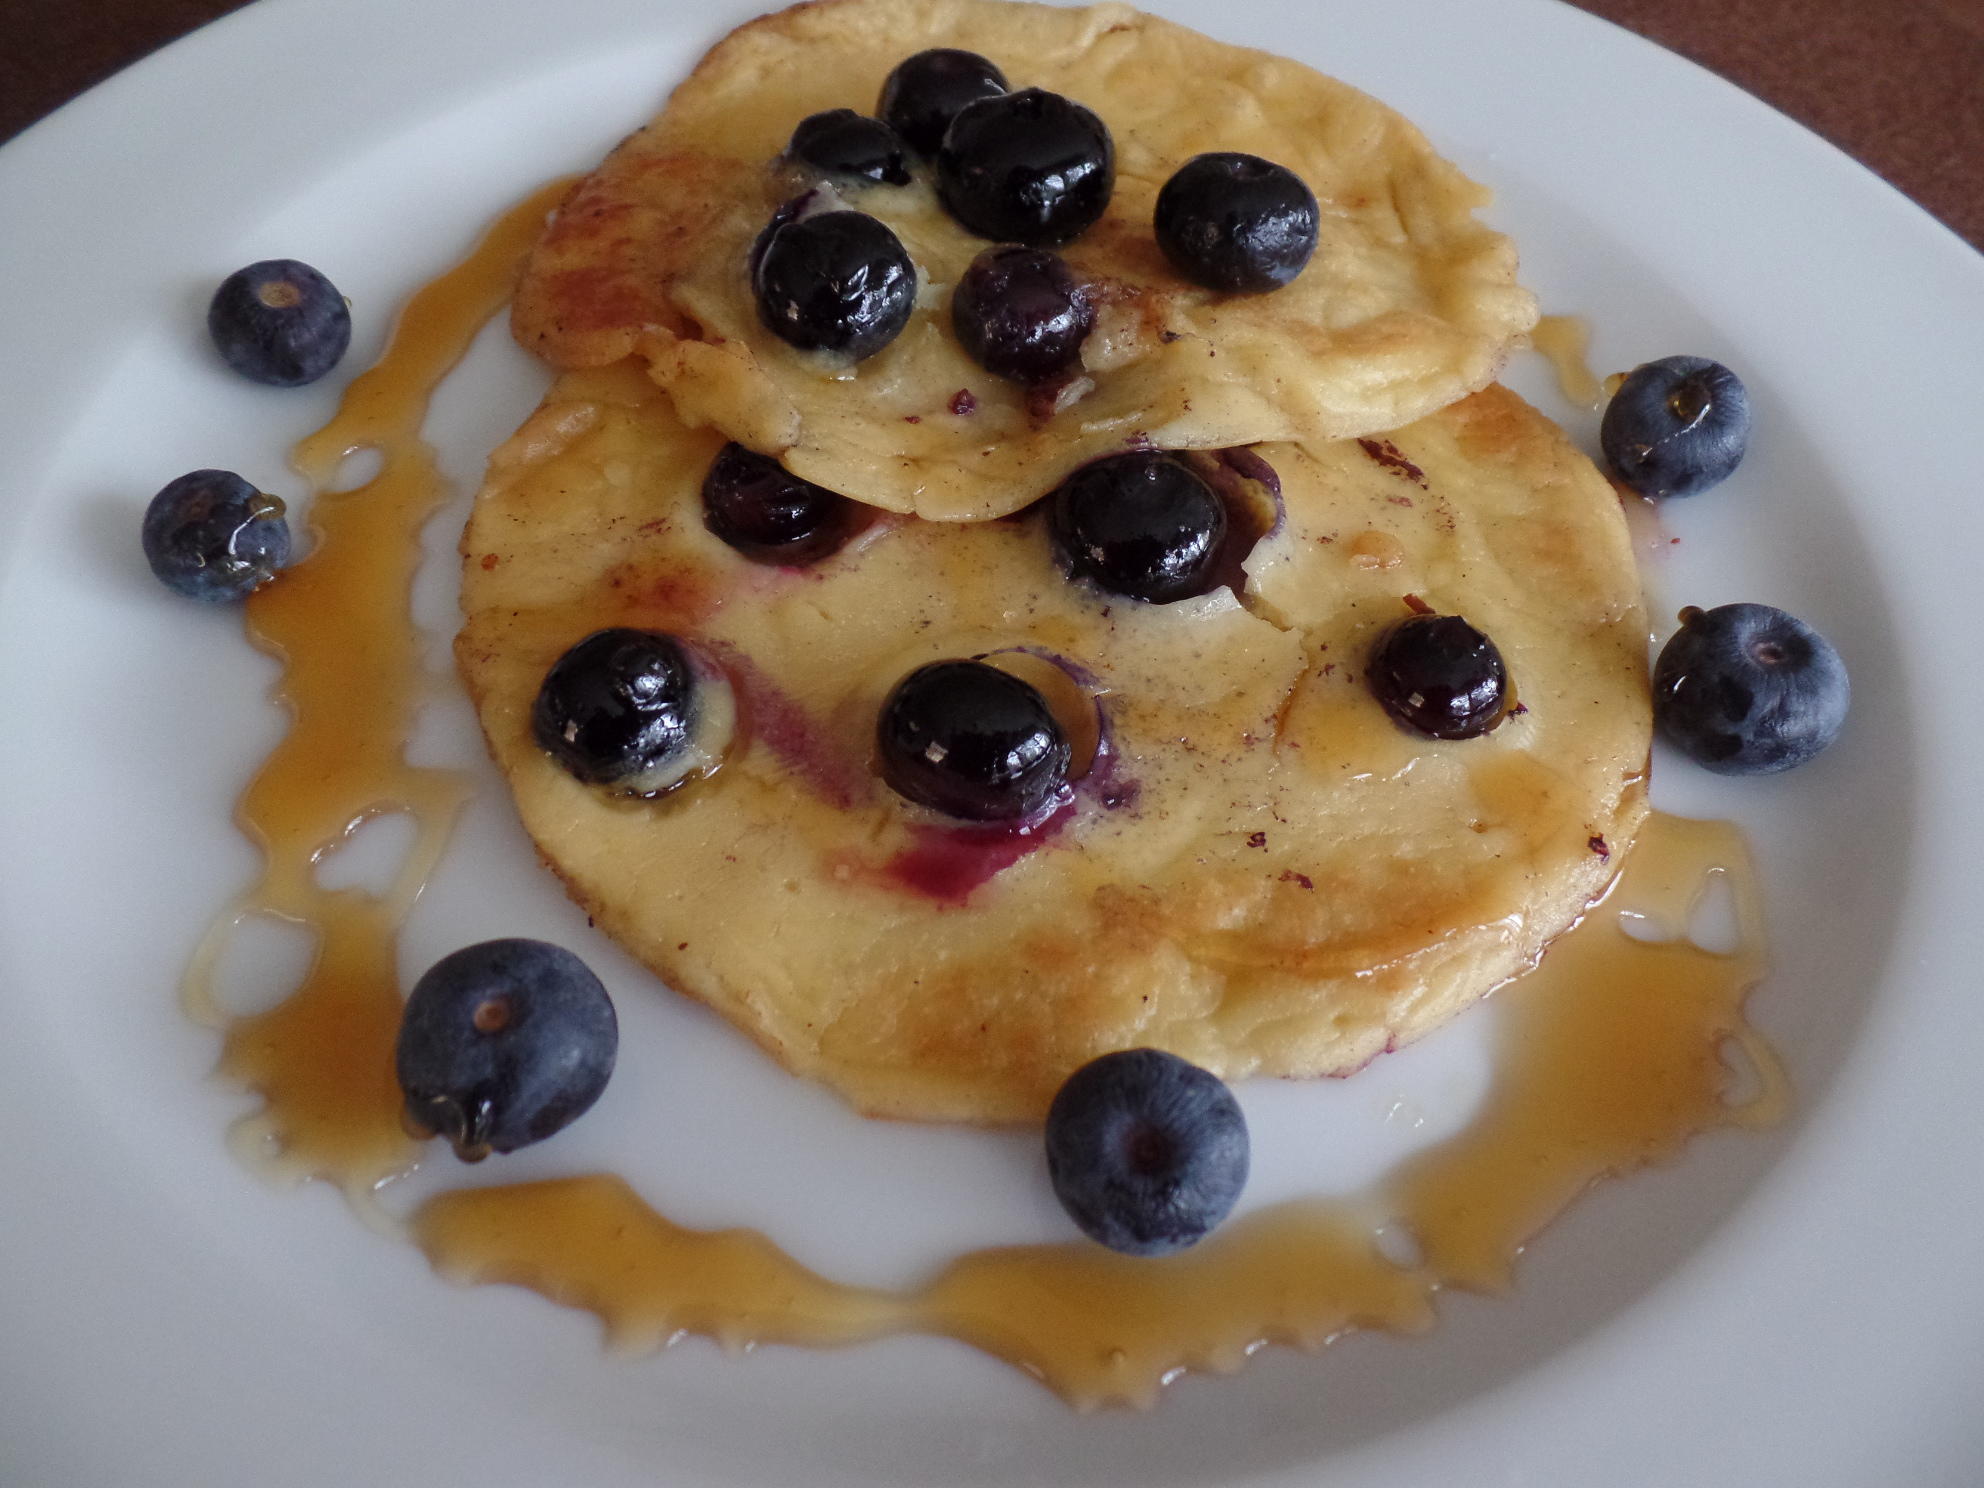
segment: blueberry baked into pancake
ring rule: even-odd
[[[1114,1048],[1155,1046],[1224,1076],[1339,1074],[1433,1028],[1528,964],[1581,913],[1641,821],[1650,721],[1639,585],[1614,491],[1548,420],[1496,385],[1387,436],[1179,454],[1135,450],[1085,465],[1036,506],[1008,520],[958,524],[889,513],[820,489],[683,418],[635,360],[562,375],[538,413],[496,454],[463,540],[465,625],[456,652],[490,745],[540,853],[599,925],[672,986],[714,1006],[787,1065],[876,1115],[985,1122],[1036,1120],[1072,1070]]]
[[[1475,219],[1488,194],[1440,157],[1410,123],[1364,94],[1291,61],[1226,44],[1117,4],[1071,9],[998,0],[820,0],[751,21],[711,50],[651,124],[631,136],[565,200],[533,256],[513,308],[517,337],[559,369],[586,370],[638,357],[690,426],[706,426],[826,488],[881,508],[945,519],[996,518],[1033,502],[1084,461],[1136,444],[1197,449],[1375,434],[1414,421],[1487,384],[1535,317],[1534,299],[1516,284],[1514,246]],[[1206,249],[1234,199],[1257,214],[1236,256]],[[986,278],[1023,285],[1026,309],[985,324]]]

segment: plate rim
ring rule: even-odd
[[[0,149],[0,191],[24,205],[22,221],[74,224],[59,209],[83,192],[53,186],[76,160],[115,155],[134,116],[144,117],[162,100],[229,78],[242,53],[302,35],[355,37],[368,24],[391,25],[399,10],[387,0],[261,0],[176,42],[67,104]],[[61,411],[115,353],[140,290],[134,287],[91,305],[96,334],[78,339],[62,311],[73,304],[79,263],[90,280],[114,267],[110,238],[78,254],[51,224],[0,244],[0,282],[12,286],[9,299],[43,306],[14,344],[25,351],[0,372],[0,429],[31,478],[59,460],[61,440],[36,431],[62,427]],[[1969,323],[1984,326],[1984,259],[1926,212],[1832,145],[1714,74],[1559,0],[1522,0],[1522,9],[1546,30],[1568,14],[1601,28],[1585,38],[1608,32],[1685,69],[1697,87],[1711,84],[1723,107],[1737,100],[1752,118],[1776,119],[1774,149],[1797,153],[1823,174],[1825,191],[1866,204],[1857,237],[1877,242],[1890,233],[1908,256],[1922,255],[1921,281],[1955,286],[1959,309],[1966,296],[1979,312]],[[1978,883],[1977,873],[1948,842],[1935,844],[1915,867],[1933,888],[1903,929],[1925,928],[1938,960],[1978,965],[1984,936],[1966,923],[1923,924],[1964,909],[1962,888]],[[1957,747],[1942,738],[1919,738],[1925,793],[1940,791],[1952,821],[1984,828],[1984,793],[1961,773]],[[1877,1009],[1849,1079],[1866,1079],[1868,1066],[1890,1058],[1908,1020],[1948,1013],[1950,998],[1926,997]],[[197,142],[233,144],[264,164],[281,161],[280,137],[241,144],[218,115],[197,121],[169,121],[155,147],[176,145],[197,159]],[[456,18],[488,18],[489,8],[463,0],[430,0],[400,22],[414,34]],[[508,26],[489,25],[474,55],[494,59],[528,32],[522,0],[498,7]],[[0,503],[0,596],[6,593],[12,564],[23,561],[10,535],[36,497]],[[444,111],[477,86],[474,61],[452,75],[453,92],[401,110],[418,118]],[[1952,549],[1984,541],[1984,524],[1974,510],[1954,516],[1940,537]],[[1733,1217],[1715,1249],[1725,1253],[1759,1219],[1760,1205]],[[1963,577],[1956,559],[1944,552],[1931,555],[1929,568],[1952,580]],[[51,361],[63,364],[69,375],[37,382],[22,369]],[[1618,1340],[1608,1336],[1576,1351],[1585,1362],[1610,1355]],[[607,15],[632,9],[619,0],[583,0],[585,14]],[[1952,492],[1960,474],[1952,453],[1936,477]],[[234,235],[222,211],[202,231],[219,239]],[[1414,0],[1416,9],[1431,14],[1462,0]],[[0,1161],[0,1170],[26,1180],[32,1165]],[[1920,619],[1934,607],[1909,601],[1902,619]],[[105,218],[115,203],[90,199],[81,204]],[[1814,1161],[1809,1147],[1784,1159],[1787,1165]],[[8,1096],[0,1095],[0,1112],[23,1118]],[[1796,1175],[1772,1170],[1765,1182],[1791,1183]],[[1189,20],[1189,6],[1151,6]],[[732,3],[722,13],[743,17],[752,7]],[[575,63],[588,49],[570,49],[562,60]],[[1944,340],[1961,348],[1960,334],[1945,328]],[[665,18],[649,16],[642,28],[660,28]],[[1709,1255],[1701,1264],[1714,1267],[1727,1257]],[[392,125],[381,122],[373,134],[390,135]],[[37,1186],[49,1183],[48,1173],[34,1173]],[[340,145],[337,159],[355,153]],[[1479,1401],[1465,1415],[1487,1408]]]

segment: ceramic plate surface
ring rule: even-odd
[[[1973,760],[1984,717],[1970,637],[1984,531],[1974,449],[1984,393],[1984,260],[1828,146],[1694,67],[1548,0],[1156,6],[1223,39],[1286,51],[1390,101],[1489,185],[1546,309],[1591,317],[1599,372],[1686,350],[1737,366],[1756,400],[1753,454],[1726,487],[1670,513],[1675,544],[1648,566],[1654,614],[1747,598],[1786,606],[1832,635],[1854,670],[1855,716],[1838,747],[1794,775],[1732,784],[1658,758],[1657,803],[1743,823],[1762,860],[1775,970],[1750,1009],[1792,1070],[1799,1103],[1783,1128],[1700,1139],[1676,1165],[1598,1189],[1529,1250],[1512,1297],[1446,1296],[1426,1337],[1355,1336],[1317,1356],[1268,1349],[1235,1378],[1182,1380],[1154,1413],[1077,1416],[1025,1377],[954,1344],[910,1338],[828,1354],[772,1347],[735,1359],[694,1340],[650,1359],[607,1358],[590,1320],[518,1291],[444,1285],[409,1246],[366,1230],[333,1191],[269,1187],[229,1156],[224,1133],[246,1102],[208,1077],[216,1040],[180,1015],[174,985],[204,924],[255,872],[230,803],[282,725],[236,617],[173,601],[150,580],[135,541],[143,502],[172,475],[217,464],[294,493],[283,455],[380,349],[396,306],[538,182],[591,165],[746,8],[592,0],[264,0],[115,79],[0,151],[0,451],[0,847],[0,1478],[11,1484],[908,1484],[1756,1485],[1984,1482],[1984,1269],[1975,1264],[1984,1045],[1984,795]],[[414,747],[473,771],[480,789],[402,941],[408,977],[458,943],[511,932],[580,947],[616,990],[624,1024],[620,1074],[593,1116],[499,1177],[617,1167],[686,1224],[762,1226],[806,1262],[846,1280],[904,1284],[965,1245],[1065,1235],[1028,1138],[866,1123],[778,1072],[717,1020],[654,990],[539,873],[457,695],[443,695]],[[1347,1081],[1243,1090],[1257,1143],[1250,1203],[1358,1186],[1465,1119],[1490,1078],[1492,1009]],[[354,302],[358,336],[344,368],[318,387],[281,394],[232,379],[203,341],[204,299],[226,271],[268,255],[314,261]],[[441,395],[429,430],[461,494],[431,528],[417,606],[445,668],[454,539],[485,455],[531,408],[546,377],[493,326]],[[1537,361],[1514,380],[1590,446],[1596,420],[1554,397]],[[383,822],[338,856],[346,874],[396,846]],[[294,964],[296,948],[271,938],[241,974]]]

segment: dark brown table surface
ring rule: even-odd
[[[1821,134],[1879,173],[1977,247],[1984,248],[1984,0],[1577,0],[1582,5],[1722,74]],[[0,140],[6,139],[99,80],[206,21],[241,7],[245,0],[0,0]]]

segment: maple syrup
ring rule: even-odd
[[[1551,364],[1560,391],[1566,400],[1582,408],[1601,412],[1614,389],[1601,381],[1591,371],[1587,360],[1590,337],[1590,326],[1581,316],[1547,315],[1541,317],[1531,333],[1531,345]]]
[[[847,1286],[807,1270],[759,1233],[683,1229],[610,1174],[441,1192],[412,1215],[409,1231],[439,1273],[464,1281],[515,1283],[599,1316],[615,1346],[651,1349],[689,1331],[730,1343],[843,1344],[906,1331],[955,1337],[1032,1373],[1076,1406],[1149,1402],[1178,1370],[1230,1371],[1264,1341],[1315,1349],[1349,1328],[1425,1329],[1439,1287],[1504,1288],[1521,1247],[1593,1180],[1671,1158],[1691,1135],[1725,1124],[1768,1124],[1784,1112],[1785,1083],[1768,1048],[1741,1020],[1743,997],[1762,974],[1762,940],[1750,861],[1733,827],[1654,815],[1608,893],[1538,966],[1498,991],[1499,1077],[1480,1116],[1461,1134],[1411,1160],[1369,1195],[1288,1202],[1240,1217],[1193,1251],[1154,1260],[1123,1257],[1087,1243],[979,1249],[958,1257],[925,1285],[903,1293]],[[283,1171],[337,1182],[363,1209],[373,1188],[413,1165],[418,1149],[402,1128],[391,1057],[401,1003],[394,954],[396,931],[441,852],[466,788],[457,774],[407,765],[403,751],[426,686],[409,604],[421,525],[447,494],[418,432],[429,394],[503,302],[561,182],[512,209],[465,261],[412,299],[380,364],[352,384],[334,421],[298,447],[297,465],[321,487],[352,448],[378,449],[383,468],[367,485],[315,498],[312,554],[248,601],[250,637],[285,665],[279,692],[293,723],[240,801],[238,822],[265,854],[263,879],[216,922],[186,979],[188,1008],[224,1033],[220,1071],[263,1098],[243,1133]],[[234,925],[256,912],[304,924],[317,935],[317,958],[298,990],[271,1011],[229,1019],[213,991],[214,967]],[[317,862],[368,818],[391,810],[414,818],[419,842],[395,885],[380,896],[320,884]],[[1712,873],[1733,889],[1739,944],[1725,953],[1693,945],[1684,931]],[[1728,1099],[1723,1047],[1734,1041],[1747,1053],[1762,1088],[1740,1105]],[[1495,776],[1483,791],[1521,794],[1525,782]],[[1625,934],[1622,914],[1666,937]]]
[[[285,1175],[332,1180],[357,1200],[411,1166],[419,1148],[403,1128],[392,1058],[401,1004],[394,950],[397,929],[440,856],[468,785],[458,773],[408,765],[403,751],[429,683],[409,609],[422,525],[450,494],[420,433],[430,395],[486,322],[507,303],[526,252],[569,183],[553,183],[507,213],[466,260],[422,289],[408,304],[380,363],[349,384],[334,421],[296,447],[294,464],[318,491],[308,511],[315,541],[308,556],[248,598],[249,640],[284,665],[276,694],[291,724],[236,806],[236,822],[264,854],[262,878],[223,914],[202,941],[185,981],[185,1003],[193,1017],[224,1032],[218,1072],[260,1095],[265,1104],[236,1130],[236,1146]],[[304,925],[317,937],[313,962],[296,992],[266,1012],[230,1020],[213,992],[217,964],[235,926],[257,913]],[[384,896],[321,887],[316,864],[370,818],[403,811],[417,827],[417,840],[397,881]],[[381,467],[373,480],[345,492],[325,490],[349,455],[377,450]]]
[[[988,1248],[961,1255],[925,1286],[901,1294],[836,1284],[803,1267],[755,1231],[694,1231],[672,1224],[614,1175],[445,1192],[414,1215],[414,1235],[438,1271],[459,1281],[516,1283],[599,1317],[613,1346],[649,1350],[691,1332],[734,1346],[754,1342],[845,1344],[902,1331],[949,1335],[1027,1370],[1080,1409],[1115,1403],[1148,1405],[1178,1371],[1232,1372],[1264,1341],[1315,1350],[1352,1327],[1418,1332],[1432,1324],[1432,1296],[1443,1286],[1505,1291],[1520,1249],[1591,1182],[1672,1158],[1691,1135],[1728,1124],[1769,1125],[1784,1114],[1787,1087],[1772,1055],[1741,1020],[1742,998],[1763,973],[1761,933],[1749,859],[1733,826],[1654,815],[1611,892],[1530,971],[1497,992],[1499,1075],[1483,1111],[1463,1133],[1407,1162],[1371,1195],[1290,1201],[1241,1217],[1189,1252],[1156,1259],[1123,1257],[1086,1242]],[[1741,943],[1732,953],[1706,952],[1681,934],[1710,873],[1724,873],[1735,892]],[[1761,1090],[1740,1106],[1729,1101],[1722,1046],[1737,1040],[1761,1076]],[[1673,932],[1658,944],[1630,937],[1618,922],[1622,911]],[[1409,1235],[1418,1255],[1401,1264],[1380,1241],[1378,1229]]]

